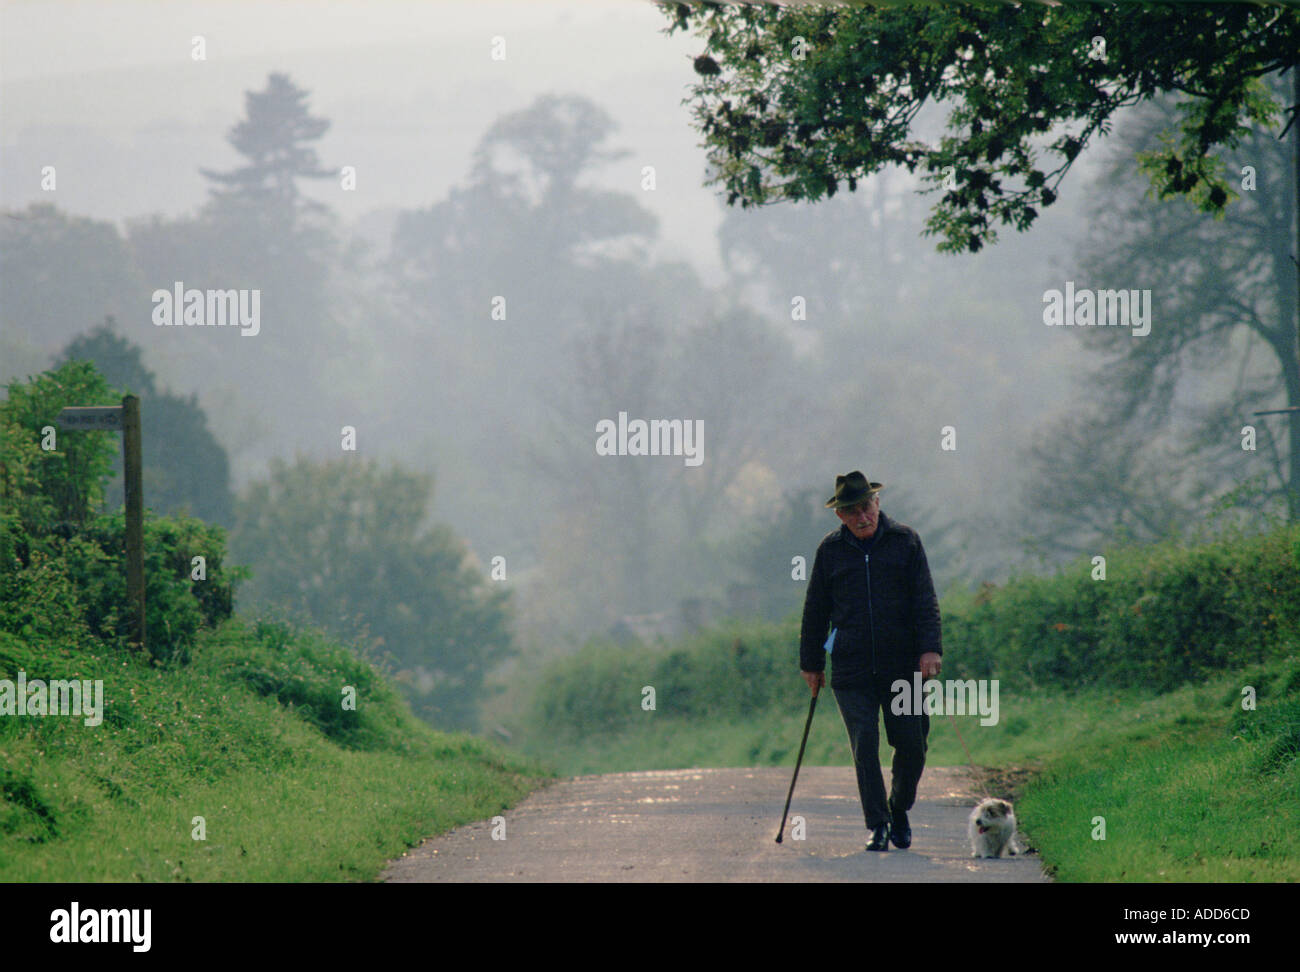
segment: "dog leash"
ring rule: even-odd
[[[958,739],[965,753],[976,780],[985,798],[995,799],[984,783],[984,777],[979,771],[957,727],[956,721],[950,711],[948,715]],[[1028,846],[1017,832],[1011,839],[1011,853],[1017,855],[1026,853]]]
[[[956,721],[951,712],[947,712],[948,716],[952,724],[953,729],[965,753],[976,780],[986,798],[993,798],[993,796],[988,790],[984,783],[984,777],[979,771],[957,727]]]

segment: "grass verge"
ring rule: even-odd
[[[385,862],[432,834],[503,811],[548,779],[543,766],[474,736],[436,732],[414,718],[382,677],[339,645],[283,625],[232,621],[203,636],[191,666],[158,669],[115,651],[38,649],[10,635],[0,633],[0,677],[103,679],[103,722],[93,727],[73,715],[0,717],[0,881],[367,881],[376,879]],[[349,711],[339,704],[344,685],[357,689],[357,708]]]

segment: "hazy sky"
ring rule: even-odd
[[[70,216],[118,220],[194,212],[208,195],[201,167],[225,172],[244,163],[225,138],[245,114],[245,91],[265,89],[270,72],[283,72],[310,94],[309,109],[333,124],[315,146],[325,168],[357,167],[356,192],[329,178],[302,187],[347,219],[430,206],[467,178],[473,149],[494,121],[548,93],[585,95],[610,114],[617,126],[610,143],[631,153],[598,172],[601,187],[631,195],[660,220],[660,258],[684,259],[708,285],[723,285],[716,232],[724,211],[714,189],[704,187],[705,155],[684,100],[695,77],[690,61],[704,43],[692,34],[664,35],[667,17],[647,0],[274,2],[129,0],[26,2],[0,0],[0,209],[48,201]],[[923,321],[910,338],[917,368],[916,382],[938,396],[954,396],[967,416],[980,412],[967,388],[982,396],[987,428],[1021,417],[971,454],[989,474],[1007,468],[1028,424],[1073,401],[1062,391],[1081,365],[1076,341],[1041,324],[1043,290],[1071,278],[1076,247],[1099,200],[1085,197],[1096,150],[1088,150],[1073,169],[1058,201],[1027,234],[1005,229],[997,246],[975,255],[944,258],[961,283],[938,293],[915,256],[933,252],[934,238],[893,239],[907,291],[893,307],[873,293],[861,294],[863,341],[882,340],[894,319]],[[213,379],[196,388],[235,453],[248,421],[224,404],[234,392]],[[184,382],[175,362],[146,325],[146,362],[168,383]],[[896,435],[933,437],[938,427],[925,411]],[[655,192],[641,191],[641,169],[650,164],[658,171]],[[41,169],[57,167],[57,192],[41,191]],[[236,462],[237,485],[260,470]],[[192,58],[194,37],[204,38],[206,61]],[[495,37],[505,38],[505,60],[491,57]],[[894,192],[908,180],[905,173],[890,169]],[[933,122],[948,106],[926,108]]]
[[[656,165],[658,182],[654,203],[667,251],[688,255],[707,276],[719,266],[713,232],[722,214],[710,191],[701,186],[704,160],[682,99],[693,76],[688,59],[700,46],[691,36],[660,34],[667,21],[653,4],[639,0],[484,2],[242,2],[6,2],[0,5],[0,206],[19,209],[34,201],[53,201],[68,213],[114,219],[156,212],[174,215],[194,209],[207,194],[199,166],[228,170],[239,161],[224,136],[244,114],[244,91],[264,88],[268,72],[283,71],[311,93],[310,110],[334,123],[317,148],[325,166],[357,166],[357,191],[345,193],[329,182],[308,190],[350,221],[377,208],[431,204],[466,175],[471,150],[493,120],[548,91],[586,94],[608,111],[620,125],[612,141],[633,153],[600,174],[602,185],[635,192],[643,165]],[[48,163],[58,167],[57,199],[40,190],[39,172]],[[194,36],[205,39],[207,60],[191,59]],[[506,60],[491,58],[493,36],[505,38]]]
[[[309,110],[332,126],[315,145],[324,168],[356,167],[355,192],[330,179],[299,185],[351,223],[368,216],[366,235],[382,236],[393,213],[429,207],[468,177],[472,151],[493,122],[551,92],[589,97],[616,122],[610,146],[630,153],[597,172],[599,187],[631,196],[660,220],[659,259],[678,259],[731,300],[745,282],[722,278],[716,231],[725,212],[714,189],[703,186],[706,162],[685,98],[695,78],[690,59],[704,46],[693,34],[664,35],[667,17],[648,0],[287,2],[123,0],[77,2],[0,0],[0,208],[16,210],[47,201],[67,216],[119,220],[191,214],[206,200],[209,185],[199,168],[228,171],[244,163],[225,138],[245,114],[245,92],[264,90],[271,72],[282,72],[309,94]],[[851,332],[825,372],[853,393],[879,360],[892,366],[881,387],[898,391],[861,439],[863,464],[935,508],[934,522],[959,517],[969,525],[971,557],[995,557],[1014,532],[996,519],[1022,485],[1021,452],[1035,429],[1057,416],[1091,415],[1105,405],[1085,383],[1094,361],[1070,333],[1042,326],[1043,294],[1078,278],[1079,247],[1095,215],[1113,202],[1090,182],[1106,165],[1110,142],[1104,138],[1082,155],[1061,187],[1059,201],[1024,234],[1003,227],[997,244],[976,254],[944,255],[941,273],[931,261],[937,239],[920,237],[920,210],[907,210],[917,226],[877,238],[895,277],[852,293]],[[264,474],[263,455],[338,448],[337,437],[316,437],[277,418],[282,402],[320,391],[309,373],[276,388],[248,388],[237,367],[207,369],[187,359],[191,345],[161,339],[146,316],[118,315],[164,386],[197,394],[231,459],[235,487]],[[501,471],[456,460],[477,445],[452,423],[432,424],[417,454],[440,475],[435,512],[472,540],[482,540],[478,483]],[[861,240],[822,203],[806,230],[815,254],[831,253],[847,266],[863,258]],[[46,366],[37,355],[55,351],[53,337],[22,332],[7,346],[6,375]],[[431,343],[419,341],[358,362],[353,392],[371,368],[436,357]],[[938,447],[939,430],[959,418],[968,426],[959,468]],[[802,295],[831,280],[818,255],[809,267],[793,259]],[[910,176],[890,168],[884,180],[864,180],[858,197],[905,190]],[[755,314],[790,324],[789,294],[779,293]],[[950,105],[928,106],[918,120],[918,138],[930,137]],[[42,166],[57,167],[57,192],[41,191]],[[1137,266],[1131,279],[1102,282],[1106,287],[1148,286]],[[377,380],[375,415],[396,389]],[[656,190],[641,190],[642,167],[656,167]],[[390,446],[400,459],[412,459],[405,439],[394,434]],[[681,301],[672,319],[693,319],[697,309]],[[838,225],[859,251],[827,237]],[[493,60],[494,37],[504,39],[506,59]],[[204,39],[206,60],[191,56],[195,37]],[[971,508],[971,483],[981,484],[979,511]],[[514,398],[514,413],[526,413],[536,403]],[[825,484],[836,468],[807,474]],[[613,402],[594,419],[615,415],[621,406]],[[379,340],[360,326],[357,341]],[[140,298],[149,307],[152,279]]]

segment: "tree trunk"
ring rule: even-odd
[[[1290,131],[1294,168],[1290,188],[1290,202],[1295,224],[1295,234],[1291,251],[1292,267],[1295,277],[1295,297],[1291,309],[1294,322],[1292,357],[1284,366],[1288,378],[1289,406],[1300,406],[1300,389],[1296,388],[1296,376],[1300,371],[1300,64],[1293,64],[1291,68],[1293,84],[1293,112]],[[1300,411],[1289,413],[1289,480],[1287,484],[1288,511],[1290,523],[1300,522]]]

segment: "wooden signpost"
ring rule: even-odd
[[[141,651],[146,650],[145,601],[143,538],[142,450],[139,397],[127,394],[122,400],[122,406],[70,407],[62,409],[56,418],[60,427],[71,430],[121,431],[123,435],[126,567],[127,596],[131,615],[130,642]]]

